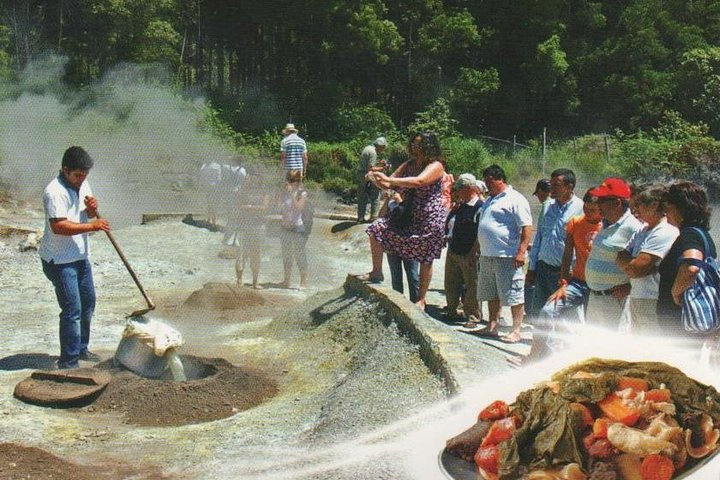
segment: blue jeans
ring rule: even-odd
[[[96,300],[91,265],[87,259],[65,264],[57,264],[42,260],[43,273],[52,283],[55,289],[56,297],[61,310],[59,317],[59,335],[61,352],[58,364],[61,368],[76,367],[81,353],[87,352],[90,334],[90,324],[94,312]]]
[[[585,282],[576,278],[572,278],[566,288],[566,299],[557,303],[547,302],[541,310],[538,321],[539,330],[548,330],[547,346],[552,350],[559,350],[564,348],[564,334],[572,332],[575,325],[583,325],[585,322],[585,313],[590,293],[590,289]]]
[[[419,262],[405,259],[395,255],[387,253],[387,257],[391,276],[392,288],[403,294],[403,267],[407,277],[410,301],[414,303],[418,301],[419,297]]]
[[[532,319],[536,318],[544,307],[549,296],[557,290],[560,277],[560,271],[559,267],[555,267],[542,261],[537,261],[535,271],[535,279],[532,290],[532,300],[531,305],[527,309],[528,317]]]

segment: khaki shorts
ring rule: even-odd
[[[525,275],[523,267],[515,268],[515,259],[511,257],[490,257],[481,255],[478,259],[477,264],[478,269],[477,290],[478,301],[484,301],[499,300],[502,306],[512,306],[524,304],[524,293]]]

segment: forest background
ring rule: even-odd
[[[621,1],[557,0],[278,0],[252,1],[198,0],[3,0],[0,4],[0,102],[16,101],[24,95],[50,93],[74,115],[98,102],[97,85],[120,65],[134,65],[131,81],[151,85],[184,104],[200,128],[249,161],[274,164],[279,158],[279,131],[286,122],[294,122],[309,145],[309,180],[349,200],[353,198],[358,152],[380,134],[390,138],[389,159],[401,161],[409,133],[426,130],[438,132],[452,173],[478,172],[491,163],[503,164],[512,179],[533,181],[558,166],[571,166],[596,180],[611,174],[637,181],[686,177],[703,183],[714,197],[720,196],[720,56],[720,2],[705,0],[629,0]],[[138,106],[129,101],[112,110],[113,123],[123,123]],[[38,74],[54,68],[58,77],[51,81]]]

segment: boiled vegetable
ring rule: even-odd
[[[670,480],[674,473],[674,469],[673,462],[668,458],[664,456],[655,454],[652,454],[645,457],[642,462],[640,469],[642,480]]]
[[[499,400],[493,402],[489,405],[479,412],[478,420],[495,420],[503,418],[507,416],[509,411],[509,408],[506,402]]]
[[[614,422],[618,422],[628,426],[633,426],[640,417],[641,411],[637,408],[626,405],[623,399],[614,394],[610,394],[604,399],[597,403],[604,415]]]

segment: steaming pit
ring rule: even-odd
[[[89,414],[101,414],[105,413],[120,414],[125,423],[142,426],[179,426],[207,422],[229,417],[237,413],[254,407],[275,396],[278,391],[276,382],[263,374],[250,368],[235,366],[221,358],[206,358],[187,355],[181,357],[188,380],[184,382],[143,378],[127,370],[114,367],[111,360],[100,363],[97,368],[111,371],[112,379],[97,401],[77,411]]]

